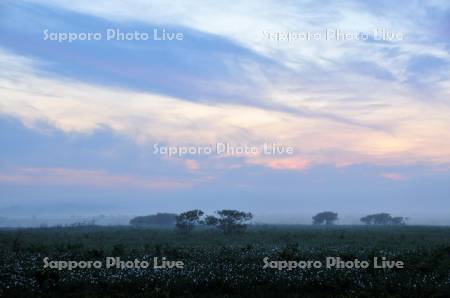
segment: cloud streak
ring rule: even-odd
[[[13,185],[40,186],[77,186],[88,187],[109,188],[131,188],[151,190],[174,190],[191,188],[202,182],[200,179],[196,180],[183,179],[145,177],[133,175],[114,174],[99,170],[72,169],[66,168],[23,168],[0,173],[0,184]]]
[[[333,110],[368,124],[382,123],[390,129],[386,131],[342,122],[326,117],[310,115],[306,116],[237,104],[217,104],[195,103],[178,98],[82,83],[65,79],[58,79],[41,72],[33,60],[2,51],[0,55],[3,67],[0,73],[0,112],[17,118],[30,128],[39,129],[39,123],[46,123],[68,134],[89,134],[105,127],[134,140],[138,144],[147,145],[153,142],[177,145],[189,144],[208,145],[223,141],[238,144],[250,144],[256,146],[273,142],[295,147],[295,162],[286,163],[277,161],[258,163],[273,168],[292,168],[292,164],[306,163],[310,166],[316,164],[346,165],[364,163],[383,164],[450,163],[449,106],[439,103],[427,104],[410,98],[410,93],[393,89],[381,91],[373,99],[373,105],[378,102],[376,108],[367,107],[366,111],[363,104],[339,103],[331,100],[332,93],[317,94],[312,102],[306,93],[295,95],[278,91],[269,96],[293,105],[297,103],[300,110],[304,107],[315,110]]]
[[[383,173],[381,176],[387,179],[397,181],[402,181],[406,179],[403,174],[397,173]]]

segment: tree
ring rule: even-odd
[[[175,225],[177,216],[177,214],[167,213],[156,213],[158,214],[143,216],[139,216],[134,218],[129,221],[130,225],[139,226],[171,226]]]
[[[245,230],[247,226],[245,223],[253,218],[253,214],[234,210],[220,210],[215,212],[218,216],[218,218],[213,216],[207,219],[210,225],[217,225],[218,229],[222,230],[225,234],[229,234],[237,232],[241,232]]]
[[[380,214],[376,214],[372,215],[373,217],[374,224],[379,225],[386,225],[390,223],[391,219],[391,215],[387,213],[378,213]]]
[[[337,219],[338,221],[338,214],[330,211],[324,211],[326,212],[321,212],[312,217],[313,221],[313,224],[318,225],[325,223],[327,225],[335,224],[334,223]]]
[[[219,219],[217,217],[210,215],[209,215],[205,217],[204,222],[207,226],[217,226],[219,222]]]
[[[365,216],[360,219],[360,221],[367,225],[401,225],[405,224],[405,218],[401,217],[393,217],[389,214],[387,213],[376,213],[378,214],[373,214]]]
[[[360,219],[361,222],[367,225],[371,225],[372,223],[372,218],[369,214],[368,216],[365,216]]]
[[[201,223],[201,216],[203,216],[204,212],[200,210],[196,209],[195,210],[191,210],[186,212],[184,212],[177,216],[176,221],[176,227],[180,230],[184,232],[189,232],[197,225]]]
[[[391,222],[392,225],[405,225],[406,223],[406,218],[402,217],[392,217]]]

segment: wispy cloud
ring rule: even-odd
[[[310,163],[309,161],[298,158],[263,158],[260,157],[256,158],[250,158],[246,160],[250,164],[260,165],[266,167],[276,170],[294,170],[301,171],[307,169]]]
[[[298,114],[236,104],[217,104],[195,103],[178,98],[81,83],[76,81],[57,79],[40,72],[34,61],[3,51],[0,58],[3,62],[0,77],[0,112],[18,118],[29,127],[39,129],[39,123],[46,123],[68,134],[75,133],[88,134],[105,127],[125,136],[131,137],[138,144],[164,143],[177,145],[184,144],[212,144],[225,140],[231,143],[259,145],[274,142],[294,147],[297,160],[306,161],[308,165],[321,164],[347,165],[362,163],[385,164],[408,164],[420,162],[433,163],[449,163],[450,138],[448,128],[450,124],[450,107],[440,103],[429,104],[409,99],[412,94],[394,88],[379,94],[378,101],[382,103],[372,108],[349,102],[332,101],[332,94],[318,94],[314,100],[310,100],[301,93],[297,95],[278,92],[271,95],[288,103],[298,102],[300,111],[304,106],[314,110],[330,109],[369,124],[381,124],[388,126],[387,131],[376,127],[356,125],[320,116]],[[273,167],[292,167],[291,163],[281,163],[275,159],[270,163],[264,162]],[[343,96],[336,92],[335,97]]]
[[[0,184],[14,184],[30,186],[81,186],[85,187],[116,188],[132,188],[154,190],[173,190],[190,188],[202,182],[201,179],[195,180],[154,177],[150,177],[109,173],[101,170],[92,170],[61,168],[23,168],[5,172],[0,172]]]
[[[185,164],[188,169],[189,170],[193,172],[194,172],[200,169],[200,167],[197,161],[191,159],[187,159],[186,161],[185,159]]]
[[[68,134],[77,133],[90,134],[104,127],[132,139],[140,145],[155,142],[171,144],[213,144],[221,140],[237,143],[250,143],[258,147],[265,142],[276,142],[295,147],[296,155],[287,161],[261,156],[251,162],[274,168],[308,168],[318,164],[347,165],[366,163],[382,164],[448,163],[450,159],[450,100],[450,59],[448,39],[441,38],[449,7],[445,1],[412,4],[406,13],[394,3],[384,1],[378,5],[368,2],[346,1],[317,9],[317,4],[307,1],[284,1],[282,8],[277,1],[250,1],[233,6],[223,3],[208,5],[187,1],[132,1],[133,5],[117,1],[100,2],[84,1],[73,2],[40,0],[27,3],[55,9],[55,13],[71,11],[90,17],[93,24],[108,21],[112,24],[174,26],[197,32],[196,41],[216,37],[220,43],[212,51],[201,52],[207,56],[199,78],[195,68],[183,63],[182,75],[188,83],[176,92],[167,88],[151,92],[152,87],[138,93],[124,76],[116,85],[100,85],[72,76],[59,76],[60,68],[43,67],[56,62],[48,57],[36,59],[33,51],[22,50],[28,57],[3,49],[0,53],[2,64],[0,74],[1,112],[19,119],[30,128],[39,129],[37,123],[44,122]],[[366,41],[318,40],[287,42],[270,40],[263,33],[268,31],[281,33],[312,32],[328,28],[369,33],[376,29],[383,28],[404,34],[404,40],[376,42],[373,38]],[[101,63],[110,65],[111,74],[122,71],[140,79],[149,75],[134,61],[129,70],[112,59]],[[186,88],[194,82],[208,92],[191,93]],[[209,65],[212,58],[220,64],[220,76]],[[82,52],[77,60],[93,61],[94,57]],[[170,83],[177,68],[173,67],[167,70]],[[52,31],[64,25],[64,18],[59,18]],[[194,171],[198,164],[188,161],[184,165]],[[195,55],[195,45],[189,44],[190,55]],[[159,57],[144,65],[147,70]],[[198,47],[212,47],[206,41]],[[184,46],[181,42],[176,49],[181,52]],[[242,159],[243,164],[249,163],[249,159]],[[28,9],[26,4],[17,9]],[[153,82],[157,76],[148,79]]]
[[[405,176],[399,173],[384,173],[380,175],[387,179],[397,181],[402,181],[406,179]]]
[[[445,0],[405,2],[401,1],[330,1],[326,2],[283,0],[242,1],[237,5],[227,2],[115,0],[104,1],[28,0],[1,2],[0,7],[0,125],[4,143],[0,148],[0,184],[10,195],[0,205],[15,204],[19,197],[27,204],[30,196],[43,199],[65,196],[72,201],[80,197],[137,200],[156,191],[161,210],[174,203],[181,208],[191,208],[194,201],[214,209],[224,202],[235,208],[249,202],[271,211],[277,208],[345,208],[377,209],[384,206],[422,210],[424,199],[434,202],[436,211],[448,202],[448,169],[450,162],[450,46],[448,31],[450,4]],[[155,27],[182,31],[187,39],[179,42],[83,42],[64,43],[44,41],[41,32],[47,28],[53,32],[90,32],[108,28],[151,31]],[[155,143],[171,146],[213,146],[219,142],[260,147],[266,143],[295,148],[293,155],[235,154],[230,156],[200,155],[170,157],[151,153]],[[327,29],[369,34],[367,40],[276,40],[268,37],[267,32],[278,34],[323,32]],[[405,36],[397,40],[375,40],[375,29],[383,29]],[[62,194],[56,186],[70,186],[74,193]],[[242,189],[251,200],[242,200]],[[220,202],[211,198],[215,193]]]
[[[329,70],[336,70],[352,61],[361,54],[364,59],[392,73],[398,80],[406,76],[405,68],[411,58],[425,53],[448,60],[449,56],[444,39],[438,35],[446,34],[442,29],[448,17],[445,12],[450,8],[446,1],[417,2],[408,6],[408,10],[401,9],[396,3],[385,1],[376,4],[369,1],[345,1],[337,3],[328,3],[325,7],[310,1],[283,1],[281,7],[279,1],[268,0],[262,1],[247,1],[238,5],[221,2],[210,5],[193,1],[148,1],[134,0],[131,4],[120,1],[97,2],[85,1],[61,1],[39,0],[33,2],[67,9],[115,21],[130,22],[136,21],[164,25],[179,25],[205,32],[223,36],[251,50],[281,62],[291,68],[299,70],[307,66],[325,67]],[[330,42],[325,40],[309,41],[297,45],[270,41],[263,35],[263,31],[280,32],[314,32],[325,28],[371,33],[378,28],[384,28],[403,33],[408,37],[399,42],[376,43],[372,42],[342,41]]]

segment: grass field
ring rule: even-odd
[[[0,296],[15,297],[27,296],[74,297],[128,297],[132,296],[151,297],[235,297],[294,297],[323,296],[346,297],[450,297],[450,227],[416,227],[412,226],[392,227],[337,226],[331,227],[296,226],[260,226],[251,228],[245,233],[233,235],[224,235],[212,230],[195,231],[188,234],[182,234],[172,230],[140,229],[128,227],[86,227],[0,230],[1,259]],[[163,256],[170,260],[180,260],[184,262],[184,269],[117,269],[113,268],[63,270],[44,268],[43,258],[47,257],[51,260],[99,260],[103,262],[106,257],[119,257],[123,260],[149,260]],[[295,269],[291,270],[263,269],[265,256],[272,260],[317,260],[322,261],[331,256],[340,257],[344,260],[372,260],[377,257],[403,261],[406,268],[400,269],[348,268],[344,269],[326,268]]]

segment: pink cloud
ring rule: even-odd
[[[272,159],[266,158],[268,159],[253,158],[248,160],[249,163],[263,166],[278,170],[305,170],[310,165],[309,161],[292,157],[294,158]]]
[[[405,178],[402,174],[396,173],[385,173],[381,174],[381,176],[387,179],[391,180],[400,181],[405,180]]]
[[[187,159],[185,162],[185,166],[186,166],[188,170],[193,171],[197,171],[199,169],[199,165],[197,161],[191,159]]]
[[[5,184],[10,183],[24,185],[51,185],[74,186],[109,187],[126,187],[157,190],[158,189],[170,189],[189,188],[202,181],[185,180],[181,180],[157,177],[149,177],[130,175],[113,174],[99,170],[70,169],[64,168],[25,168],[23,169],[18,169],[11,173],[0,173],[0,183]]]

